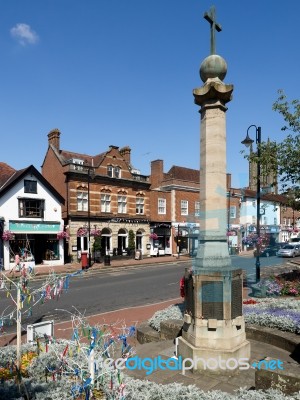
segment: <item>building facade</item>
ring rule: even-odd
[[[60,232],[63,232],[64,226],[62,219],[61,212],[64,199],[32,165],[27,168],[18,171],[4,163],[0,163],[0,258],[2,266],[7,270],[41,264],[59,265],[64,264],[64,237],[60,237]]]
[[[139,250],[143,256],[150,255],[150,229],[149,225],[150,215],[150,180],[148,176],[143,175],[131,165],[131,150],[128,146],[121,148],[112,145],[106,152],[93,156],[66,151],[60,149],[60,132],[57,128],[48,133],[48,147],[42,167],[42,175],[65,197],[65,205],[63,209],[63,216],[70,238],[67,250],[70,261],[80,260],[82,252],[87,252],[91,258],[98,236],[98,248],[102,255],[127,255],[129,251]],[[134,236],[134,249],[129,249],[130,242],[129,238],[132,231]]]

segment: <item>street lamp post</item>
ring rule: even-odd
[[[231,192],[230,189],[227,193],[228,197],[228,202],[227,219],[227,235],[228,249],[230,253],[230,242],[229,238],[230,226],[230,212],[231,202],[230,195],[231,197]]]
[[[261,127],[257,127],[256,125],[250,125],[247,130],[246,138],[240,143],[244,144],[247,147],[251,146],[254,141],[249,137],[248,132],[251,127],[255,127],[256,131],[257,158],[257,183],[256,198],[257,202],[256,207],[256,231],[257,235],[256,250],[256,283],[260,281],[260,243],[259,245],[260,237],[260,206],[261,186],[260,188],[261,182],[261,167],[260,163],[261,151],[260,147],[261,143]]]

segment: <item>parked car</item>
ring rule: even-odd
[[[300,246],[297,244],[287,244],[277,251],[277,256],[282,257],[295,257],[300,255]]]
[[[287,245],[287,243],[279,243],[273,246],[269,246],[261,249],[260,252],[260,257],[263,257],[276,256],[279,249],[283,247],[285,245]],[[255,248],[254,253],[254,257],[256,257],[257,251]]]

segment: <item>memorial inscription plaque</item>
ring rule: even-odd
[[[202,286],[202,311],[204,319],[215,319],[222,320],[224,315],[223,312],[223,282],[219,282],[203,281]]]
[[[242,305],[242,300],[243,302],[242,295],[242,279],[234,279],[232,282],[232,287],[231,312],[231,318],[233,319],[243,314]]]

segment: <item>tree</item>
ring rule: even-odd
[[[135,236],[133,230],[129,230],[128,241],[128,248],[130,256],[134,251],[135,249]]]
[[[273,175],[276,181],[273,182],[273,185],[277,184],[281,193],[288,194],[288,198],[291,202],[290,206],[294,209],[300,209],[300,120],[300,100],[294,100],[288,101],[286,96],[283,90],[278,90],[278,98],[273,104],[272,109],[280,114],[283,118],[285,122],[281,129],[283,131],[289,131],[285,138],[279,142],[269,140],[260,144],[260,161],[262,174]],[[257,162],[257,153],[253,152],[245,156],[249,161]]]
[[[94,239],[94,241],[92,246],[93,252],[100,251],[101,251],[101,237],[99,236],[95,236]]]

